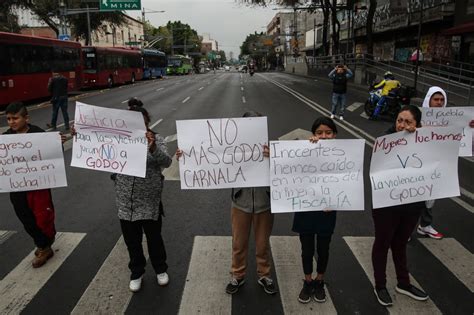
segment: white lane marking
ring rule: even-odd
[[[241,91],[244,91],[244,87],[241,87]]]
[[[155,91],[158,91],[165,90],[163,89],[165,88],[160,88]]]
[[[132,297],[133,293],[129,290],[128,285],[130,278],[130,272],[127,266],[129,259],[127,248],[124,241],[123,236],[121,236],[93,279],[75,307],[71,314],[77,315],[84,314],[124,314]],[[145,236],[143,241],[144,255],[148,260],[148,254]],[[153,281],[156,281],[155,276]]]
[[[64,126],[65,124],[63,123],[58,125],[57,124],[56,128],[59,128]],[[52,129],[54,128],[49,128],[45,130],[48,132],[55,131]],[[74,120],[70,120],[69,123],[70,126],[73,122],[74,124]]]
[[[24,258],[4,279],[0,281],[0,314],[19,314],[41,289],[54,273],[57,271],[72,252],[79,244],[86,234],[83,233],[57,233],[53,247],[55,255],[43,266],[37,269],[33,269],[31,262],[34,257],[34,251]]]
[[[365,104],[364,103],[358,102],[354,102],[354,103],[347,107],[346,106],[346,110],[348,110],[352,112],[356,110],[361,106]]]
[[[325,287],[327,301],[324,303],[317,303],[311,302],[311,308],[307,305],[300,303],[297,298],[303,283],[302,279],[303,273],[301,265],[301,246],[298,236],[272,236],[270,239],[271,247],[275,268],[275,272],[278,279],[279,288],[283,309],[285,314],[338,314],[327,289]],[[314,260],[312,265],[315,265]]]
[[[162,171],[162,174],[165,176],[165,180],[180,181],[179,164],[179,162],[175,159],[177,158],[173,158],[170,166]]]
[[[393,305],[386,310],[391,314],[442,314],[436,306],[431,299],[424,302],[417,301],[409,297],[399,293],[392,294],[397,283],[395,270],[393,262],[391,258],[391,250],[388,254],[386,273],[387,281],[387,289],[391,294],[393,301]],[[371,282],[374,286],[374,281],[371,252],[374,240],[374,237],[351,237],[343,237],[349,247]],[[410,282],[415,286],[422,289],[422,288],[410,274]],[[374,304],[376,299],[374,294]]]
[[[173,134],[175,135],[170,135],[166,137],[165,137],[164,141],[167,143],[172,142],[177,140],[177,134]]]
[[[474,193],[471,192],[461,187],[460,188],[461,194],[465,196],[471,200],[474,200]]]
[[[369,117],[364,110],[360,115],[360,117],[367,119],[369,119]]]
[[[246,99],[245,96],[242,96],[242,102],[245,103],[246,103]]]
[[[454,197],[450,199],[452,200],[462,207],[469,211],[469,212],[474,213],[474,207],[469,204],[461,199],[457,197]]]
[[[183,100],[182,103],[186,103],[190,98],[189,96]]]
[[[150,126],[150,129],[152,129],[162,122],[163,120],[164,119],[159,119],[159,120],[155,122],[155,123]]]
[[[188,271],[179,310],[179,315],[196,314],[232,314],[232,300],[231,295],[225,293],[224,287],[229,278],[229,269],[231,265],[232,242],[230,236],[195,236],[194,241],[193,248]]]
[[[17,232],[15,231],[0,231],[0,245],[2,244],[10,237]]]
[[[471,253],[453,238],[444,238],[440,240],[434,240],[427,238],[418,238],[419,241],[447,268],[472,292],[474,292],[474,273],[473,269],[474,263],[474,255]]]
[[[197,90],[200,91],[205,88],[203,87],[201,87]]]

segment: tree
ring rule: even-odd
[[[20,31],[20,27],[18,23],[18,17],[11,12],[11,8],[7,7],[4,2],[0,3],[0,31],[16,33]]]
[[[367,54],[369,55],[373,55],[373,20],[377,6],[377,0],[370,0],[366,23],[366,27],[367,47]]]
[[[220,62],[223,63],[227,61],[226,55],[225,51],[221,50],[219,52],[218,50],[218,55],[220,55]]]

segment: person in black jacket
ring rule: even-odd
[[[372,260],[374,272],[375,286],[374,291],[379,303],[384,306],[391,306],[393,303],[390,295],[386,288],[386,269],[388,250],[391,249],[398,283],[395,289],[399,293],[406,295],[418,301],[424,301],[429,298],[427,294],[410,283],[407,261],[406,246],[410,236],[417,224],[420,217],[421,213],[425,206],[425,202],[417,202],[408,204],[386,207],[379,209],[373,209],[372,213],[375,230],[375,237],[372,252]],[[407,105],[402,108],[398,115],[394,126],[387,131],[387,133],[393,133],[403,131],[414,132],[417,128],[421,127],[421,112],[418,107],[411,105]]]
[[[347,80],[351,78],[353,74],[347,66],[343,65],[338,65],[330,72],[328,76],[332,80],[333,84],[332,105],[331,114],[331,118],[333,118],[337,115],[338,107],[339,109],[339,116],[340,120],[344,120],[344,113],[346,105]]]
[[[46,126],[56,131],[57,125],[57,121],[59,109],[61,109],[64,121],[64,125],[66,130],[70,129],[69,123],[68,106],[68,79],[57,72],[53,72],[53,75],[50,79],[48,83],[48,89],[52,96],[51,102],[52,104],[52,114],[51,123]]]
[[[326,301],[326,296],[323,277],[328,264],[329,254],[329,246],[336,222],[336,211],[322,211],[296,212],[294,216],[292,231],[299,233],[302,251],[302,261],[305,278],[303,286],[298,298],[299,302],[308,304],[313,296],[316,301],[321,303]],[[337,132],[337,128],[333,120],[328,117],[320,117],[314,121],[311,131],[313,135],[309,140],[314,143],[322,139],[332,139],[336,138]],[[315,252],[315,244],[317,253],[317,274],[315,279],[312,278],[313,268],[313,259]],[[317,246],[315,243],[315,236],[317,236]]]

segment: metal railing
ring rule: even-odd
[[[457,68],[451,65],[432,62],[426,62],[419,67],[417,87],[418,95],[423,95],[432,86],[439,86],[445,90],[448,95],[448,102],[457,105],[474,105],[474,70],[467,66],[470,64],[464,64],[462,68]],[[366,54],[341,54],[339,55],[317,57],[306,57],[306,61],[309,69],[317,70],[328,71],[338,64],[346,64],[354,70],[361,69],[365,72],[366,84],[371,84],[376,76],[382,77],[386,71],[392,72],[396,78],[406,85],[410,86],[414,86],[414,66],[410,63],[391,60],[376,60],[373,56]]]

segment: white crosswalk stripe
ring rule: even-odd
[[[445,238],[440,240],[436,240],[419,238],[418,240],[447,268],[472,292],[474,292],[474,255],[466,249],[458,242],[452,238]]]
[[[364,103],[358,102],[354,102],[354,103],[347,107],[346,106],[346,110],[353,112],[359,108],[359,107],[364,105]]]
[[[364,110],[360,115],[362,118],[369,119],[369,117],[365,112]]]
[[[128,286],[130,278],[130,273],[126,263],[129,259],[126,245],[122,235],[92,281],[78,302],[71,314],[124,314],[133,295]],[[148,252],[146,244],[146,238],[144,237],[143,245],[145,257],[148,259]],[[156,281],[155,277],[152,281]]]
[[[398,293],[393,294],[396,283],[395,269],[389,252],[388,256],[386,273],[387,279],[387,289],[391,294],[393,301],[393,306],[386,308],[390,314],[441,314],[441,312],[436,306],[431,299],[422,302],[413,300],[409,297]],[[371,282],[374,286],[374,281],[371,254],[372,246],[374,241],[374,237],[344,237],[344,239]],[[422,289],[422,288],[410,274],[410,282],[414,285]]]
[[[326,303],[319,303],[303,304],[298,301],[298,295],[303,283],[302,281],[301,252],[301,245],[297,236],[272,236],[270,239],[273,258],[280,291],[281,300],[285,314],[338,314],[326,288]]]
[[[229,280],[229,269],[231,265],[231,237],[227,236],[210,236],[206,237],[196,236],[194,241],[191,259],[179,311],[180,315],[199,314],[231,314],[232,310],[232,304],[231,295],[224,292],[225,285]]]
[[[6,241],[14,234],[17,232],[13,231],[4,231],[0,230],[0,245],[4,243]]]
[[[43,267],[36,269],[32,269],[31,262],[34,256],[34,250],[22,260],[18,266],[7,275],[4,279],[0,281],[0,314],[19,314],[34,297],[82,240],[85,235],[84,233],[57,233],[55,242],[53,246],[55,254]]]

